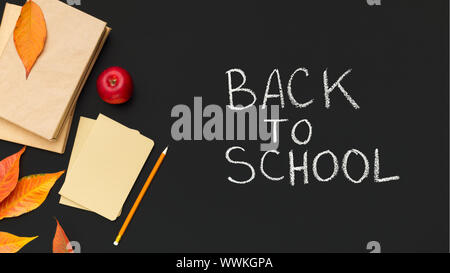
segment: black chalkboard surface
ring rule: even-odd
[[[22,217],[0,220],[0,230],[23,236],[41,236],[24,248],[22,252],[50,252],[57,217],[70,239],[80,242],[82,252],[369,252],[447,252],[449,248],[449,62],[449,6],[448,1],[387,1],[348,0],[344,1],[96,1],[82,0],[78,8],[108,22],[113,30],[88,80],[79,100],[66,154],[59,155],[31,148],[24,154],[21,164],[21,176],[38,172],[54,172],[67,168],[80,115],[95,118],[102,113],[152,138],[156,144],[124,207],[124,212],[117,221],[111,222],[95,214],[59,205],[59,192],[63,178],[54,187],[45,203],[38,209]],[[259,133],[253,141],[248,132],[259,121],[246,122],[243,139],[228,136],[226,109],[230,102],[229,89],[247,88],[254,92],[257,106],[263,105],[267,86],[272,97],[267,98],[268,109],[279,106],[279,129],[277,151],[265,153]],[[106,68],[114,65],[122,66],[130,72],[135,84],[135,94],[131,101],[121,106],[107,105],[100,100],[96,92],[96,77]],[[168,143],[169,153],[118,248],[111,244],[158,156]],[[241,90],[232,94],[233,104],[244,106],[252,102],[252,94]],[[0,159],[20,150],[20,145],[0,141]],[[278,76],[281,84],[284,109],[280,102]],[[180,127],[181,113],[190,114]],[[218,119],[215,127],[209,122],[213,117]],[[333,155],[338,165],[334,169]],[[295,126],[294,139],[290,134]],[[244,72],[247,80],[242,85]],[[220,114],[225,116],[220,124]]]

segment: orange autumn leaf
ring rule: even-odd
[[[55,234],[53,241],[53,253],[74,253],[72,246],[70,242],[63,229],[59,223],[59,222],[56,218],[57,226]]]
[[[34,3],[32,0],[28,0],[22,8],[21,13],[17,21],[14,31],[14,41],[16,49],[20,58],[21,59],[26,71],[26,78],[28,78],[29,74],[37,59],[43,50],[47,36],[47,32],[45,19],[41,9],[38,4]]]
[[[44,202],[47,197],[49,192],[55,183],[64,172],[64,171],[52,174],[45,174],[33,175],[21,178],[15,189],[0,205],[0,219],[8,218],[18,216],[31,211],[39,207]]]
[[[35,239],[39,237],[38,236],[32,237],[19,237],[9,233],[4,232],[0,232],[0,253],[15,253],[17,252],[30,242]]]
[[[23,147],[19,152],[8,157],[0,161],[0,203],[13,191],[17,184],[19,175],[19,165],[21,156],[27,147]]]

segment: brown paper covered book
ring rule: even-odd
[[[47,40],[43,51],[32,69],[28,79],[25,78],[25,70],[16,50],[13,39],[11,35],[0,58],[0,117],[47,140],[56,140],[73,108],[90,67],[104,36],[107,31],[106,23],[57,0],[34,0],[42,9],[46,21],[47,31]]]
[[[51,141],[41,137],[12,123],[0,118],[0,139],[25,145],[58,153],[64,153],[72,121],[75,108],[76,98],[61,128],[60,133],[56,139]],[[0,55],[1,55],[12,34],[16,21],[20,14],[21,7],[13,4],[6,3],[0,28]],[[108,36],[111,29],[107,27],[98,45],[94,55],[83,78],[78,90],[76,92],[78,95],[83,87],[98,56]]]

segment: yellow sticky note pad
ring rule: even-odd
[[[99,214],[112,221],[119,216],[125,201],[154,145],[152,140],[142,135],[137,131],[128,128],[103,115],[99,115],[97,120],[81,118],[65,182],[59,193],[62,197],[60,203],[71,206],[92,211]]]

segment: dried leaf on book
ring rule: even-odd
[[[14,30],[14,41],[16,49],[20,58],[21,59],[26,71],[26,78],[28,78],[30,72],[35,63],[42,52],[43,51],[47,36],[46,22],[42,11],[38,4],[30,0],[24,4]]]

